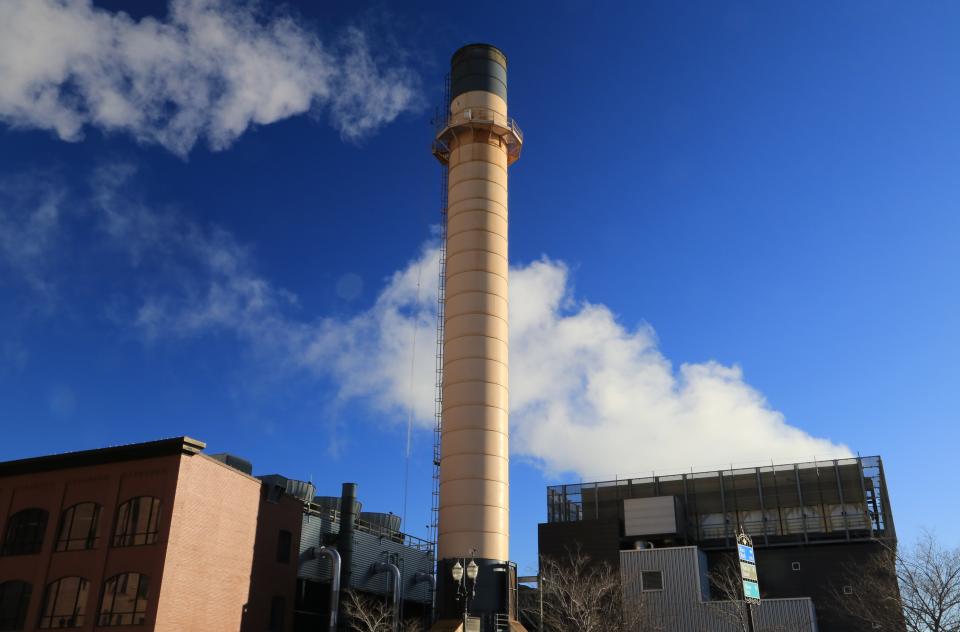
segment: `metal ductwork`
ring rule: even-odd
[[[436,616],[436,575],[432,573],[417,572],[414,576],[414,583],[428,582],[430,584],[431,604],[430,619],[430,623],[432,623]]]
[[[393,632],[400,632],[401,610],[402,603],[401,582],[401,574],[398,567],[395,564],[382,562],[378,562],[372,565],[373,571],[377,573],[385,572],[391,574],[392,578],[392,594],[393,624],[392,628]]]
[[[342,562],[340,553],[335,549],[323,546],[311,548],[311,559],[318,559],[321,557],[327,557],[331,563],[331,586],[329,596],[330,602],[329,606],[330,614],[329,624],[326,628],[327,632],[337,632],[338,611],[340,604],[340,585]]]

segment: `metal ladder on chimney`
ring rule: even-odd
[[[445,278],[447,237],[448,167],[445,163],[441,165],[439,270],[437,304],[436,367],[435,418],[433,456],[433,477],[430,538],[433,545],[434,560],[436,561],[437,550],[439,515],[441,443],[442,427],[442,400],[445,303]],[[442,109],[435,115],[434,126],[441,128],[445,125],[449,115],[450,93],[450,76],[445,76]]]

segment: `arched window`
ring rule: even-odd
[[[25,620],[32,590],[30,584],[19,580],[13,580],[0,583],[0,631],[24,630]]]
[[[38,508],[29,508],[12,515],[9,520],[2,548],[2,555],[17,555],[38,553],[41,549],[48,516],[47,512]]]
[[[64,577],[47,585],[39,625],[40,629],[61,628],[74,628],[83,626],[88,593],[89,583],[86,579],[79,577]]]
[[[100,511],[100,506],[92,502],[85,502],[70,507],[63,512],[61,519],[56,546],[56,551],[65,551],[91,549],[96,545],[98,522]]]
[[[130,499],[121,505],[118,510],[113,542],[114,547],[131,546],[156,543],[157,539],[159,520],[160,499],[147,496],[142,496]]]
[[[135,625],[144,623],[147,605],[149,585],[149,578],[139,573],[131,572],[110,577],[104,584],[103,595],[98,618],[97,626]]]

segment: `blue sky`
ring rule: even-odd
[[[510,105],[527,138],[523,158],[511,169],[511,386],[514,414],[512,481],[513,551],[524,573],[535,565],[536,523],[544,517],[546,483],[851,453],[883,455],[900,535],[909,540],[927,525],[955,544],[959,511],[934,499],[932,490],[957,478],[951,465],[957,440],[960,246],[957,175],[960,158],[960,49],[955,38],[960,8],[950,3],[851,2],[813,8],[806,3],[558,3],[458,14],[447,4],[290,3],[251,12],[250,5],[197,1],[138,3],[133,17],[111,13],[125,4],[9,2],[0,7],[0,421],[11,439],[0,444],[0,460],[185,434],[253,460],[257,472],[312,479],[327,494],[354,479],[368,508],[403,512],[407,487],[407,530],[424,535],[429,506],[435,266],[439,170],[428,150],[433,110],[451,52],[464,43],[489,40],[510,57]],[[409,482],[404,484],[406,426],[412,409],[414,426]]]

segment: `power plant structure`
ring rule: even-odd
[[[437,501],[437,622],[432,630],[523,630],[516,613],[516,567],[509,558],[508,345],[508,167],[519,158],[523,136],[507,112],[507,58],[498,48],[485,44],[472,44],[458,49],[452,57],[445,111],[433,144],[433,153],[446,169],[445,246],[441,271],[441,379]]]

